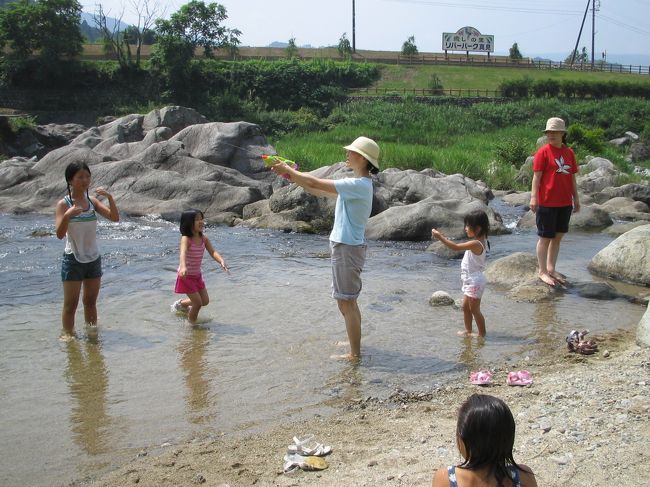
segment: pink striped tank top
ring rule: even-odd
[[[197,275],[201,275],[201,267],[203,255],[205,251],[205,241],[202,236],[200,245],[196,243],[191,239],[190,239],[188,248],[186,256],[186,260],[187,274],[196,276]]]

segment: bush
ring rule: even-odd
[[[588,129],[582,125],[577,123],[575,124],[571,124],[567,129],[567,142],[577,150],[584,150],[593,153],[599,153],[603,151],[605,147],[605,142],[604,138],[605,134],[604,130],[600,128]]]
[[[8,123],[10,128],[13,133],[16,133],[23,129],[31,129],[36,128],[35,117],[26,116],[24,117],[10,117]]]
[[[518,169],[525,163],[526,159],[531,153],[529,146],[525,141],[518,137],[510,137],[499,143],[498,142],[495,148],[495,155],[497,162],[508,165],[513,166]]]

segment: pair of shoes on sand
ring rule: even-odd
[[[586,330],[579,331],[573,330],[566,336],[567,347],[569,351],[585,355],[592,355],[598,351],[598,345],[592,340],[585,339],[585,336],[590,332]]]
[[[323,470],[328,468],[328,464],[322,457],[328,455],[332,452],[331,446],[324,445],[313,440],[313,435],[308,435],[302,438],[294,437],[293,444],[288,446],[287,453],[284,457],[284,464],[283,469],[284,473],[290,473],[300,469],[307,471]]]
[[[530,372],[525,370],[509,372],[506,381],[507,385],[512,386],[529,386],[533,381]],[[491,384],[492,374],[489,370],[482,370],[477,372],[472,372],[469,377],[471,383],[477,385],[487,385]]]

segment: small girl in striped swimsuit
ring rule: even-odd
[[[180,260],[175,288],[175,293],[188,295],[186,299],[179,299],[172,306],[172,311],[186,313],[190,323],[195,324],[200,310],[202,306],[208,306],[209,298],[205,284],[202,278],[201,267],[204,251],[207,250],[211,257],[227,272],[228,268],[223,258],[212,245],[208,238],[203,234],[204,224],[204,214],[199,210],[189,210],[182,213],[180,221],[180,232],[182,236],[180,242]]]

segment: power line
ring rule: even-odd
[[[610,17],[606,16],[602,14],[597,15],[598,18],[624,28],[632,32],[643,35],[650,36],[650,31],[645,30],[641,28],[631,25]]]

